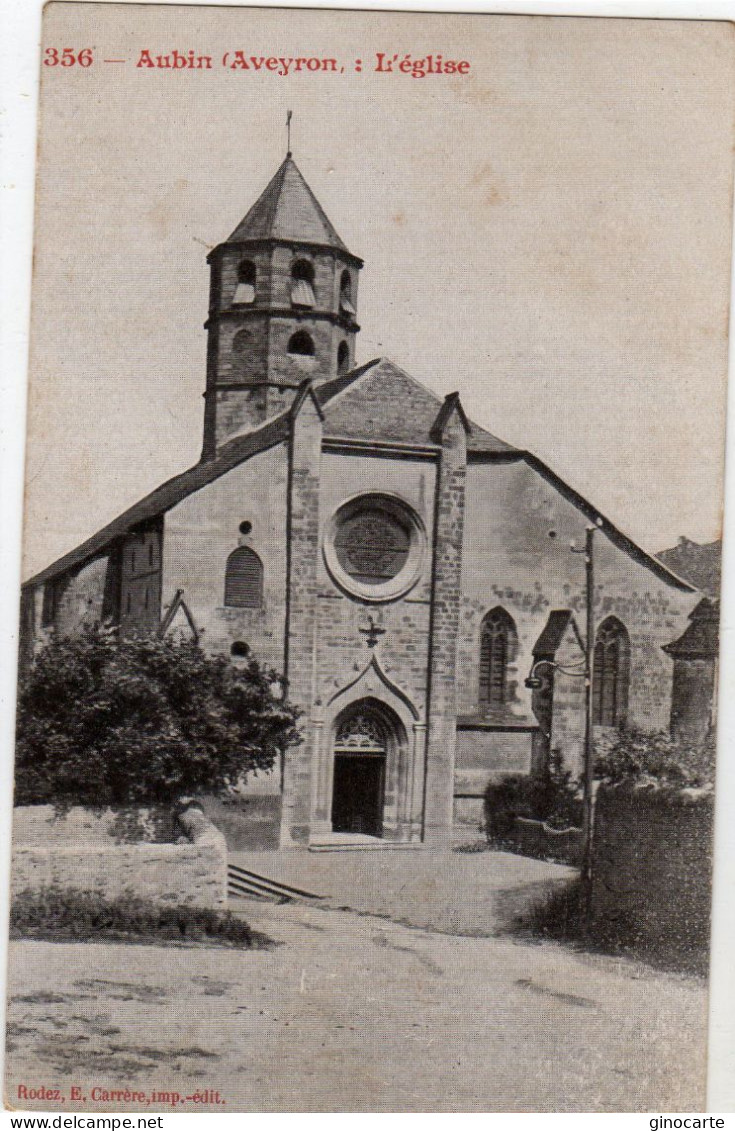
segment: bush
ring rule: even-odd
[[[50,803],[61,813],[78,804],[96,809],[170,805],[189,794],[225,792],[253,771],[270,769],[287,747],[298,740],[295,723],[299,713],[286,701],[284,677],[252,660],[236,667],[224,656],[208,657],[197,643],[149,636],[119,637],[113,629],[95,626],[72,638],[54,638],[36,658],[20,689],[16,765],[16,805]]]
[[[110,901],[95,892],[48,887],[37,891],[27,890],[20,893],[13,899],[10,911],[10,934],[12,938],[24,938],[79,941],[106,938],[111,940],[208,942],[217,945],[250,948],[263,945],[267,940],[252,931],[247,923],[226,912],[182,905],[173,907],[158,905],[129,894]]]
[[[610,737],[598,739],[595,744],[595,774],[598,779],[614,785],[624,781],[655,782],[676,788],[713,786],[715,767],[715,739],[712,733],[700,747],[677,742],[664,732],[649,732],[626,726]]]
[[[659,968],[707,977],[709,962],[709,949],[708,920],[698,919],[694,925],[694,933],[683,939],[672,934],[663,941],[651,942],[633,917],[620,915],[613,917],[593,914],[591,918],[586,914],[586,904],[582,883],[578,880],[553,891],[548,898],[541,900],[516,922],[512,931],[517,935],[579,945],[588,951],[592,950],[643,962]]]
[[[572,776],[571,771],[564,769],[562,753],[557,749],[552,752],[546,772],[540,776],[513,774],[496,781],[491,781],[485,791],[484,804],[488,837],[496,842],[511,840],[516,817],[524,817],[543,821],[557,828],[580,827],[582,816],[579,786]]]

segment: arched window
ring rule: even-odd
[[[291,272],[292,283],[291,294],[291,300],[293,305],[301,307],[311,307],[315,305],[314,281],[315,275],[313,265],[306,259],[296,259],[292,265]]]
[[[596,634],[593,663],[592,700],[593,724],[599,726],[616,726],[623,722],[627,711],[630,659],[630,643],[628,633],[621,621],[612,615],[602,622]]]
[[[250,330],[246,329],[241,329],[234,334],[232,341],[232,353],[241,356],[248,351],[252,340],[252,334]]]
[[[343,374],[347,372],[349,365],[349,348],[346,341],[342,341],[338,347],[337,362],[337,366],[338,374]]]
[[[289,354],[293,354],[299,356],[314,356],[315,349],[313,340],[309,334],[305,331],[298,331],[289,340],[287,349]]]
[[[258,608],[262,605],[263,569],[259,556],[248,547],[240,547],[229,555],[226,568],[224,604],[229,607]]]
[[[508,665],[515,659],[517,648],[517,633],[514,621],[504,609],[497,607],[489,612],[483,619],[480,636],[480,655],[479,698],[481,707],[494,707],[508,702],[509,692],[507,673]]]
[[[248,657],[250,649],[247,643],[242,641],[235,641],[231,647],[231,655],[236,658],[244,658]]]
[[[257,270],[254,262],[250,260],[242,260],[238,266],[238,282],[233,300],[233,303],[239,305],[248,305],[253,303],[255,299],[255,288],[257,276]]]
[[[350,274],[346,269],[342,273],[340,281],[340,309],[349,314],[355,314],[355,308],[352,299],[352,282]]]

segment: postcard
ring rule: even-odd
[[[706,1112],[707,1031],[733,171],[733,26],[727,22],[54,2],[43,13],[12,863],[5,1106],[61,1112]]]

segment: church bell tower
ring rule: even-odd
[[[210,289],[207,366],[203,459],[213,458],[224,443],[233,437],[253,429],[288,408],[300,383],[308,376],[318,385],[354,367],[358,276],[363,262],[347,249],[311,191],[289,152],[268,186],[228,239],[210,252]]]

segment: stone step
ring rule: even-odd
[[[283,899],[290,900],[298,899],[303,900],[319,900],[325,897],[297,887],[273,880],[266,876],[245,869],[231,862],[228,866],[228,886],[233,894],[248,895],[253,895],[260,898],[279,900]]]

